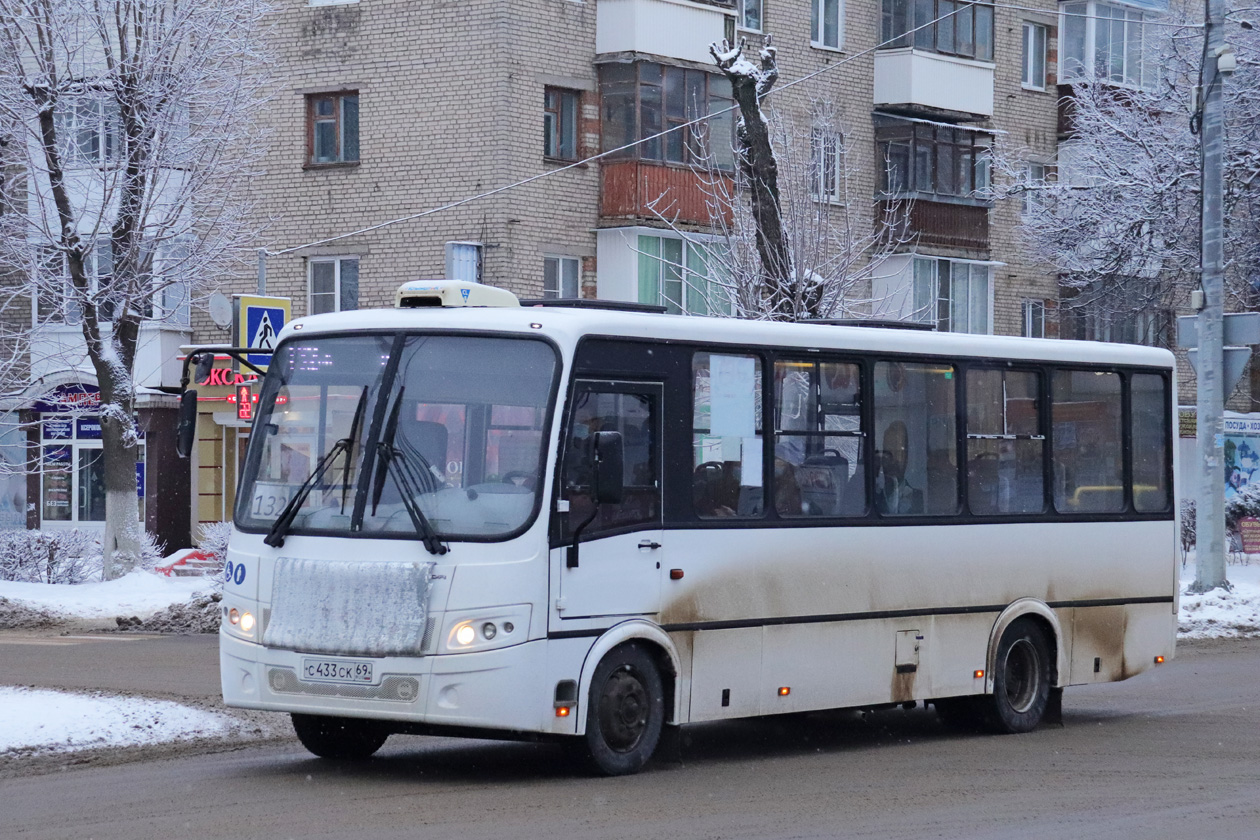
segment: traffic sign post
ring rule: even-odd
[[[278,334],[291,318],[291,298],[235,295],[234,300],[236,314],[237,346],[270,351],[274,349]],[[247,361],[264,370],[272,357],[267,353],[247,354]]]

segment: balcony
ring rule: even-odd
[[[990,248],[988,207],[974,205],[915,199],[911,206],[908,221],[909,233],[915,236],[916,244],[920,246],[967,250],[974,257],[986,256]],[[887,213],[889,202],[881,200],[878,209],[879,214]]]
[[[682,0],[598,0],[596,26],[596,54],[639,53],[707,64],[713,61],[707,50],[711,43],[721,42],[725,35],[727,18],[734,19],[732,9]]]
[[[906,47],[876,51],[874,66],[874,105],[885,108],[929,113],[958,118],[983,118],[993,116],[994,67],[992,63],[954,57]]]
[[[678,224],[710,225],[712,221],[708,204],[712,200],[699,174],[688,168],[638,160],[605,161],[601,167],[601,190],[600,219],[635,220],[654,220],[658,218],[649,205],[653,205],[663,215]]]
[[[134,368],[137,385],[144,387],[177,386],[180,380],[181,366],[178,347],[191,341],[191,330],[187,327],[150,321],[141,324],[138,338]],[[31,382],[69,371],[75,371],[94,377],[95,371],[88,357],[81,326],[69,324],[47,324],[36,329],[31,341]]]

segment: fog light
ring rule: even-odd
[[[240,614],[236,608],[232,608],[228,614],[228,618],[229,622],[233,625],[238,625],[240,618]]]
[[[475,631],[471,625],[466,624],[461,626],[456,630],[455,637],[457,643],[461,645],[469,645],[475,640]]]
[[[255,622],[254,618],[250,612],[244,612],[240,618],[240,626],[243,631],[247,632],[251,632],[254,626]]]
[[[483,637],[487,640],[492,640],[497,634],[497,629],[495,624],[491,622],[487,622],[483,624],[481,629]]]
[[[514,628],[514,624],[511,622],[504,622],[503,627],[503,632],[509,634],[513,632]]]

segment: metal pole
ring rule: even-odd
[[[258,263],[257,274],[257,294],[260,296],[266,296],[266,259],[267,253],[265,249],[260,248],[257,252],[257,259]]]
[[[1192,591],[1205,592],[1218,587],[1228,588],[1225,571],[1224,485],[1223,466],[1224,462],[1223,303],[1223,118],[1222,79],[1218,71],[1219,52],[1224,45],[1224,0],[1207,0],[1205,7],[1205,36],[1206,40],[1201,134],[1202,176],[1202,286],[1205,304],[1198,317],[1198,351],[1197,442],[1201,458],[1200,491],[1197,506],[1197,567]]]

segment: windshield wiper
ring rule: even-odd
[[[285,537],[297,514],[312,490],[319,482],[338,456],[344,453],[346,457],[343,473],[343,485],[345,485],[344,474],[349,469],[352,450],[358,434],[366,404],[368,389],[365,385],[358,402],[348,436],[337,441],[318,463],[313,471],[302,483],[276,519],[264,540],[265,544],[278,548],[284,545]],[[346,487],[343,486],[342,506],[343,513],[345,503]]]
[[[399,389],[394,406],[389,416],[382,438],[377,445],[377,459],[373,478],[372,515],[375,516],[383,490],[386,475],[391,476],[400,494],[402,501],[425,548],[433,555],[442,555],[448,552],[448,547],[442,543],[436,531],[416,502],[415,497],[417,488],[428,488],[435,490],[435,483],[431,476],[427,482],[417,474],[406,453],[394,445],[405,387]]]

